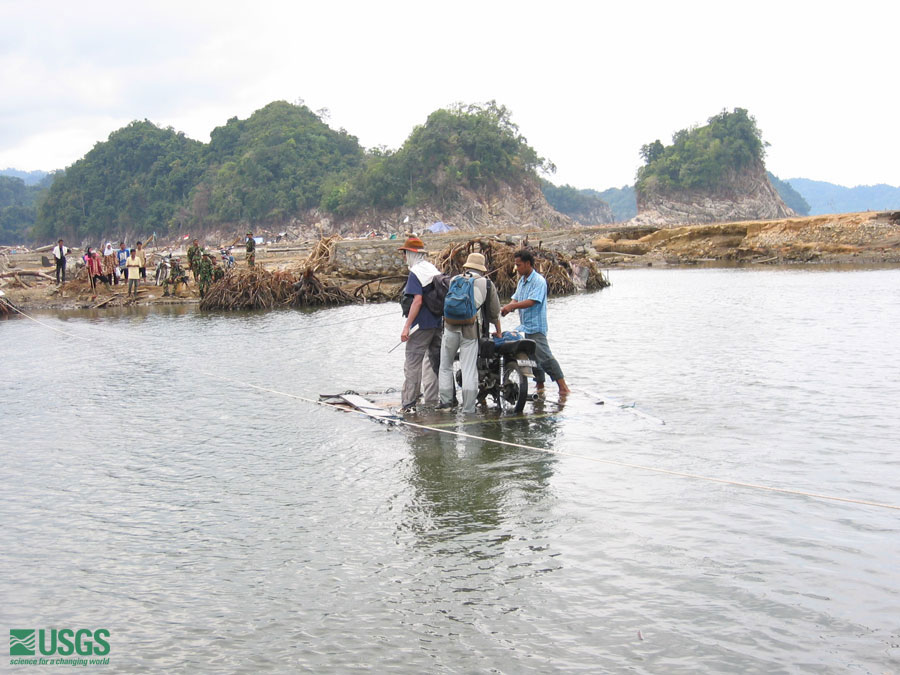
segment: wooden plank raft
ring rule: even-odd
[[[348,394],[326,395],[320,395],[320,400],[331,403],[349,410],[355,410],[363,413],[379,421],[392,423],[402,418],[372,401],[358,394],[346,393]]]

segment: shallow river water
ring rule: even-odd
[[[763,490],[769,487],[900,506],[900,269],[642,269],[611,272],[612,287],[593,294],[554,299],[549,303],[550,343],[576,393],[559,407],[554,394],[518,415],[430,416],[416,421],[483,439],[382,424],[308,402],[323,392],[382,390],[402,384],[398,311],[386,304],[303,313],[204,314],[193,308],[34,314],[41,324],[21,318],[0,323],[0,458],[0,629],[109,629],[109,667],[116,672],[614,672],[896,672],[900,667],[900,509]],[[484,439],[502,440],[544,450],[502,445]],[[749,488],[703,478],[755,484]]]

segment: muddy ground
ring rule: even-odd
[[[718,261],[753,264],[836,263],[859,264],[900,263],[900,212],[866,212],[858,213],[801,217],[767,221],[750,221],[666,228],[662,229],[617,227],[613,226],[598,231],[591,244],[595,255],[604,259],[604,264],[639,265],[658,263],[679,265]]]

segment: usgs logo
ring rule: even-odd
[[[111,649],[108,640],[111,631],[102,628],[94,630],[82,629],[75,630],[66,628],[64,629],[10,629],[10,656],[34,656],[37,648],[40,654],[47,656],[53,655],[68,656],[74,654],[85,656],[91,655],[102,656],[107,655]]]

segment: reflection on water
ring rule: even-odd
[[[403,524],[417,533],[423,544],[431,546],[476,533],[500,530],[505,517],[512,513],[506,506],[524,502],[535,504],[549,499],[548,486],[555,460],[552,455],[498,444],[478,439],[413,429],[409,435],[412,468],[408,477],[416,497],[407,508],[407,517]],[[457,426],[460,434],[552,448],[554,435],[553,421],[546,419],[531,422],[522,419],[506,422],[500,417],[483,423]],[[496,546],[509,538],[507,534],[492,541]]]
[[[899,504],[900,352],[900,271],[896,270],[614,270],[611,287],[599,293],[555,299],[549,304],[550,343],[576,392],[560,409],[552,399],[527,406],[523,417],[484,412],[467,419],[438,414],[416,420],[440,429],[387,428],[361,417],[308,404],[322,392],[397,388],[402,380],[402,351],[393,351],[401,321],[384,306],[348,307],[318,312],[200,313],[193,305],[40,315],[41,320],[69,336],[22,319],[0,322],[0,453],[5,471],[0,486],[0,609],[8,627],[109,627],[112,667],[123,672],[395,671],[400,672],[892,672],[900,667],[900,628],[897,624],[900,524],[894,511],[727,486],[602,463],[607,460],[886,503]],[[555,455],[500,442],[558,451]]]

